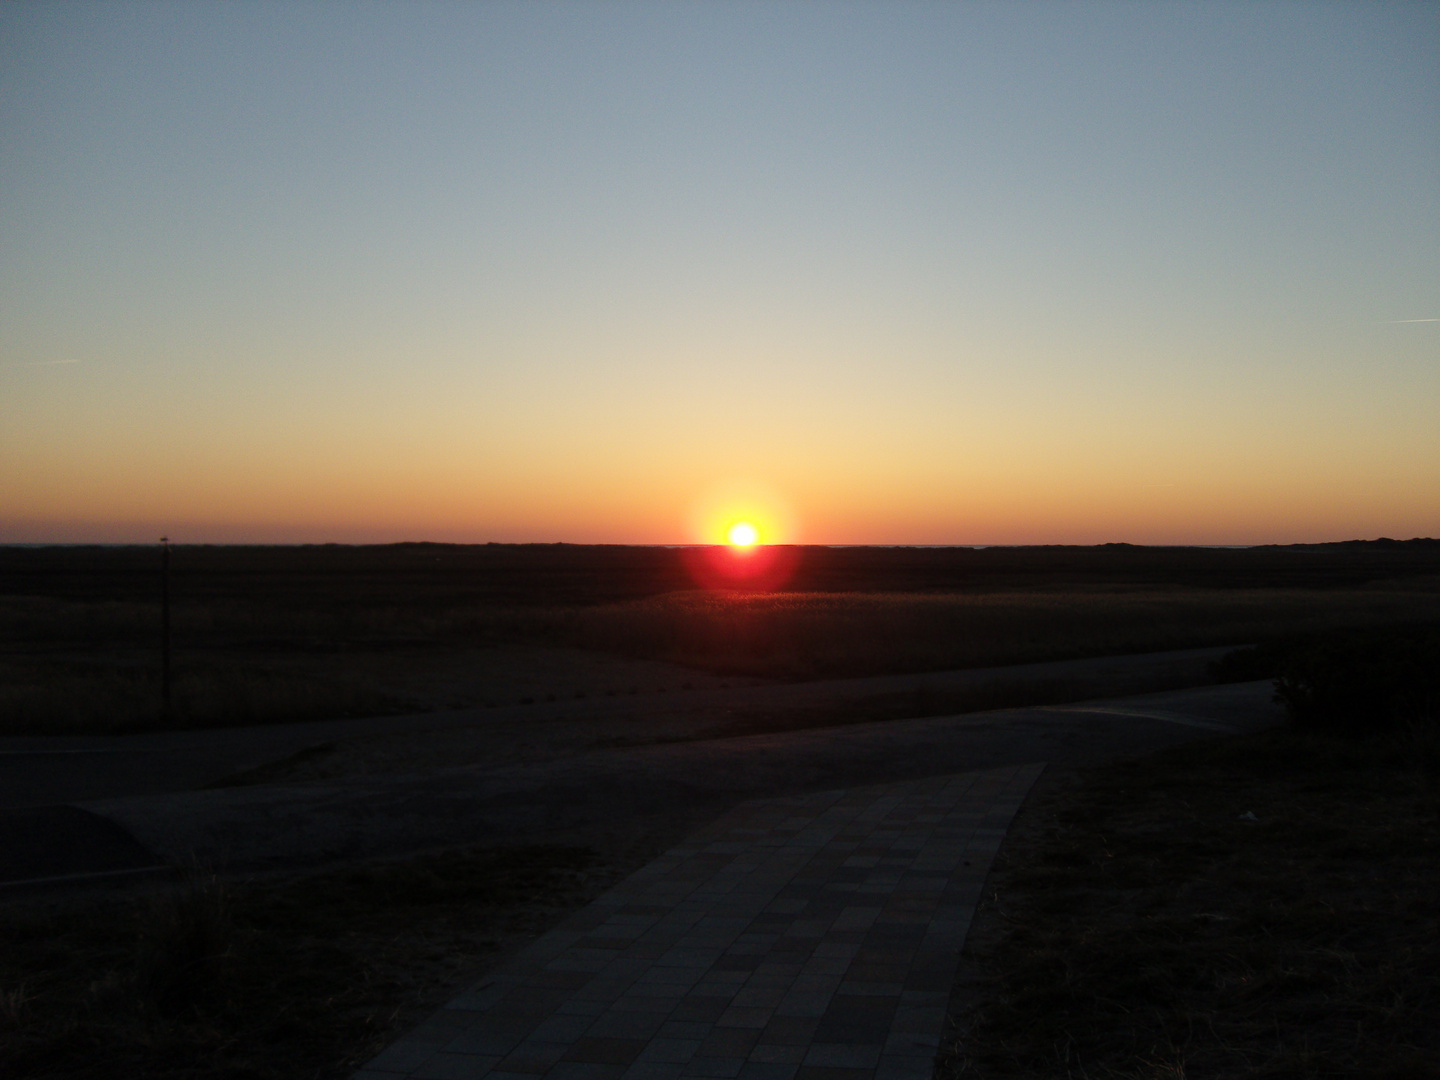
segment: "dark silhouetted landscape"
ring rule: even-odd
[[[779,591],[700,591],[687,569],[687,548],[561,545],[438,545],[251,547],[178,546],[171,557],[176,706],[168,720],[159,713],[160,565],[158,550],[146,547],[0,548],[0,640],[5,641],[4,731],[11,734],[135,730],[163,725],[230,725],[512,704],[549,696],[599,695],[721,677],[787,680],[915,672],[1246,643],[1327,628],[1402,623],[1435,617],[1440,599],[1440,543],[1422,540],[1235,549],[1155,548],[1133,546],[1004,548],[799,548],[790,578]]]
[[[1045,758],[1051,763],[999,855],[950,1002],[940,1076],[1062,1075],[1078,1061],[1121,1075],[1138,1061],[1187,1063],[1192,1076],[1235,1076],[1259,1058],[1304,1075],[1423,1075],[1434,1055],[1436,787],[1440,755],[1440,542],[1420,540],[1254,548],[797,548],[789,553],[790,578],[779,591],[696,589],[692,549],[567,546],[175,547],[171,554],[173,708],[160,707],[160,552],[154,547],[0,548],[6,799],[3,1054],[25,1076],[344,1076],[484,971],[740,799]],[[1275,1023],[1294,1038],[1275,1048]]]

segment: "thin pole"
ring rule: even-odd
[[[170,618],[170,551],[168,537],[161,537],[162,549],[162,701],[163,715],[168,719],[171,713],[171,641]]]

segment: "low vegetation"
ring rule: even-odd
[[[158,608],[137,603],[96,603],[28,597],[0,599],[0,642],[12,644],[0,660],[0,734],[116,732],[168,726],[203,727],[416,711],[437,707],[423,693],[374,681],[375,656],[399,660],[424,652],[431,664],[443,649],[455,648],[457,670],[468,662],[459,647],[562,647],[676,664],[722,676],[801,679],[927,671],[1236,643],[1323,629],[1435,618],[1440,614],[1440,581],[1422,578],[1397,585],[1311,589],[1085,586],[934,593],[800,592],[754,594],[687,591],[587,607],[319,608],[229,600],[177,604],[174,619],[176,671],[171,714],[161,716],[158,665]]]
[[[1025,807],[1005,843],[967,950],[966,1008],[942,1060],[943,1078],[1075,1077],[1224,1078],[1434,1077],[1440,1049],[1440,720],[1419,692],[1440,674],[1433,631],[1325,635],[1230,658],[1232,669],[1265,662],[1280,667],[1279,691],[1290,707],[1291,725],[1261,735],[1200,743],[1082,773]]]
[[[686,592],[574,612],[566,631],[582,644],[730,673],[779,678],[814,678],[938,670],[1229,644],[1323,629],[1440,616],[1440,581],[1420,587],[1319,590],[1096,587],[955,593],[815,593],[735,594]]]
[[[162,888],[146,899],[79,896],[62,901],[10,899],[0,911],[0,1075],[46,1080],[96,1078],[338,1078],[347,1076],[410,1023],[442,1004],[458,985],[503,949],[543,931],[562,914],[590,900],[612,877],[586,848],[527,847],[436,855],[325,873],[286,882],[225,883],[197,872],[178,889]]]
[[[408,700],[373,685],[361,672],[337,676],[329,672],[280,670],[270,663],[233,660],[191,661],[175,672],[169,714],[162,712],[162,678],[153,665],[99,663],[70,658],[46,658],[0,663],[0,719],[0,734],[116,734],[144,730],[235,726],[391,714],[407,710]]]
[[[1440,722],[1440,623],[1418,624],[1365,629],[1352,629],[1271,640],[1260,645],[1232,651],[1210,666],[1210,674],[1218,681],[1242,681],[1275,678],[1277,699],[1285,704],[1292,723],[1301,729],[1329,731],[1361,738]]]

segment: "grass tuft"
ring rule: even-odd
[[[228,893],[217,877],[193,874],[178,890],[157,895],[139,921],[133,978],[134,990],[143,1005],[165,1015],[200,1014],[224,991],[238,940]]]

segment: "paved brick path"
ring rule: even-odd
[[[683,1078],[738,1078],[742,1080],[929,1080],[961,948],[986,874],[1010,820],[1043,766],[1034,764],[878,786],[748,802],[651,863],[517,955],[510,964],[462,995],[369,1063],[356,1080],[391,1078],[526,1080],[679,1080]]]

